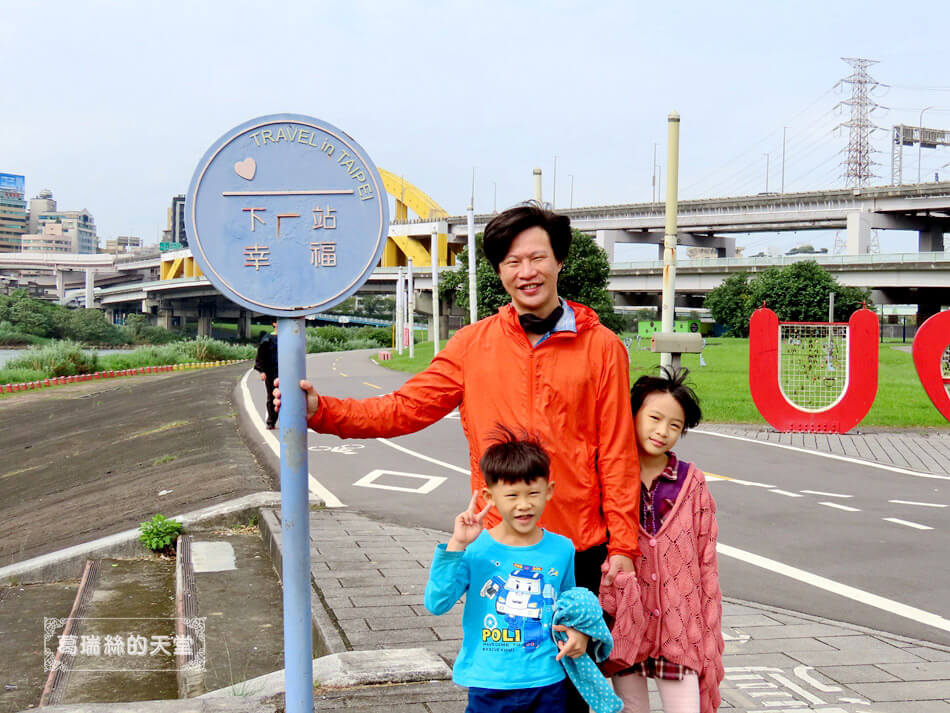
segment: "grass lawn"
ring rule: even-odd
[[[753,403],[748,384],[748,339],[712,338],[707,340],[703,356],[706,366],[700,367],[698,354],[684,354],[682,364],[690,369],[690,379],[702,403],[704,421],[723,423],[745,423],[766,425]],[[896,349],[893,344],[881,344],[879,348],[879,386],[877,396],[871,410],[858,426],[867,427],[934,427],[950,429],[950,425],[934,407],[921,386],[909,352]],[[425,368],[431,360],[433,352],[432,343],[416,344],[414,359],[410,360],[407,351],[401,356],[394,353],[392,360],[379,363],[385,367],[414,374]],[[631,382],[644,373],[655,370],[659,363],[659,355],[645,350],[636,350],[635,341],[631,353]]]

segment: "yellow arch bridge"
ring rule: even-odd
[[[430,196],[404,178],[384,169],[378,169],[387,192],[395,200],[395,213],[391,219],[398,221],[408,221],[410,211],[419,219],[430,220],[448,217],[448,213]],[[379,266],[385,267],[406,266],[410,257],[415,266],[428,267],[432,265],[431,240],[420,240],[411,236],[392,235],[387,240]],[[166,280],[184,277],[199,277],[203,274],[191,256],[177,257],[172,253],[162,260],[159,279]],[[457,253],[465,246],[459,244],[448,244],[447,234],[438,234],[437,239],[438,264],[443,267],[454,265]]]

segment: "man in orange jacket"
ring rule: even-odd
[[[459,330],[427,367],[390,395],[358,400],[319,396],[310,381],[299,382],[307,394],[307,424],[316,431],[346,438],[394,437],[423,429],[458,407],[470,450],[472,491],[480,493],[485,484],[478,463],[499,424],[536,435],[550,456],[552,481],[558,484],[539,524],[572,540],[576,548],[575,571],[577,584],[598,593],[601,576],[600,565],[609,557],[608,582],[620,571],[633,571],[638,548],[640,481],[629,398],[629,370],[627,352],[618,337],[601,324],[593,309],[558,298],[557,281],[572,240],[569,218],[527,203],[499,214],[485,227],[484,252],[513,300],[496,314]],[[493,511],[484,520],[488,529],[500,520]],[[580,697],[571,710],[588,710]],[[485,506],[479,495],[478,511]],[[274,393],[279,407],[279,389]]]
[[[577,550],[576,582],[597,593],[602,561],[610,558],[610,581],[618,570],[631,571],[638,547],[639,472],[629,400],[628,356],[621,342],[588,307],[558,298],[556,282],[572,240],[569,218],[527,203],[499,214],[485,227],[484,252],[513,300],[496,314],[460,329],[425,369],[389,395],[357,400],[320,396],[308,380],[300,384],[307,394],[307,424],[316,431],[346,438],[394,437],[423,429],[458,407],[470,449],[472,490],[479,493],[485,482],[477,465],[498,424],[536,435],[551,457],[551,475],[558,488],[541,521],[542,526],[572,539]],[[486,528],[499,522],[496,513],[488,514]],[[279,387],[274,393],[279,406]]]

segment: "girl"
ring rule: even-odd
[[[611,617],[615,648],[605,672],[613,675],[614,689],[624,701],[624,712],[649,713],[646,678],[654,678],[666,713],[715,713],[721,700],[718,688],[724,674],[722,663],[721,602],[716,553],[717,527],[714,502],[701,471],[690,463],[679,461],[672,450],[681,435],[701,421],[701,411],[694,391],[683,383],[688,370],[663,370],[663,376],[641,376],[632,387],[631,396],[641,480],[639,544],[641,551],[634,573],[617,576],[612,586],[601,584],[601,602],[606,613]]]

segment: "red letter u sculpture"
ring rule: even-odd
[[[779,378],[779,343],[780,325],[777,314],[764,307],[755,311],[750,320],[750,367],[749,374],[750,390],[756,407],[765,420],[778,431],[845,433],[859,423],[868,413],[876,396],[878,377],[878,321],[875,313],[865,308],[854,312],[848,322],[846,372],[843,377],[836,376],[836,383],[844,382],[842,392],[831,404],[820,408],[806,408],[792,403],[785,393]],[[806,373],[797,375],[800,379],[818,381],[823,379],[815,369],[813,374]],[[804,339],[790,342],[802,350]],[[835,371],[829,362],[827,368],[829,372]],[[829,338],[821,343],[831,344]]]
[[[942,372],[942,363],[944,352],[950,345],[950,309],[936,314],[925,321],[918,330],[913,343],[913,357],[918,376],[927,394],[937,409],[946,419],[950,420],[950,398],[946,386],[950,381]]]

